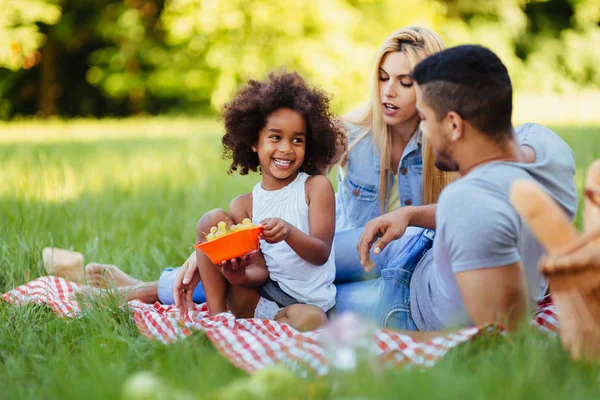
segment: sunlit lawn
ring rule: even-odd
[[[231,197],[250,190],[259,177],[227,175],[227,163],[220,158],[220,126],[212,121],[155,119],[99,122],[45,123],[0,126],[0,291],[5,291],[43,274],[40,249],[49,245],[82,251],[88,261],[111,262],[142,279],[156,279],[163,267],[179,265],[189,253],[196,221],[207,209],[226,207]],[[200,332],[169,346],[141,337],[125,310],[106,307],[93,310],[80,320],[60,321],[47,309],[36,307],[17,308],[0,303],[0,398],[118,398],[124,381],[133,371],[148,370],[156,372],[170,385],[202,395],[217,393],[244,373],[227,363]],[[600,368],[569,361],[556,339],[539,334],[522,333],[511,342],[496,338],[486,338],[453,351],[434,368],[388,371],[375,382],[351,378],[356,396],[430,399],[455,398],[597,398],[600,391]],[[577,160],[577,181],[581,188],[587,167],[595,156],[600,158],[600,137],[597,126],[555,127],[574,149]]]

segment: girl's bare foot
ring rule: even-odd
[[[93,263],[91,263],[86,265],[85,269],[86,273],[86,278],[89,285],[94,288],[100,288],[105,289],[109,288],[133,286],[139,283],[144,283],[139,280],[132,277],[127,274],[114,265]]]

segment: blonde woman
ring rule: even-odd
[[[414,84],[409,74],[418,62],[444,48],[441,39],[431,30],[417,26],[402,28],[392,33],[385,41],[376,54],[372,76],[371,98],[365,107],[356,113],[345,117],[348,133],[347,149],[341,161],[338,177],[338,214],[336,228],[340,231],[364,226],[367,221],[381,214],[406,206],[416,206],[436,203],[439,193],[449,182],[449,174],[435,169],[433,153],[423,140],[419,129],[420,119],[416,110],[416,98]]]
[[[442,40],[431,30],[416,26],[409,26],[393,32],[384,42],[376,54],[371,75],[372,85],[370,100],[360,111],[344,118],[348,131],[347,150],[340,158],[337,175],[335,256],[336,260],[337,311],[357,311],[376,320],[379,325],[406,328],[395,320],[406,308],[405,299],[396,299],[395,282],[412,269],[432,244],[433,231],[412,227],[419,220],[434,219],[436,201],[441,190],[449,183],[452,176],[435,168],[432,151],[423,140],[419,129],[420,119],[416,109],[416,96],[414,83],[410,76],[415,65],[430,55],[443,50]],[[376,266],[373,273],[366,276],[357,254],[356,246],[366,223],[380,215],[394,212],[394,218],[403,220],[406,231],[400,240],[393,241],[382,251],[372,252],[372,258]]]

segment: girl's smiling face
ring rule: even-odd
[[[303,164],[306,148],[306,140],[307,132],[305,118],[299,113],[289,108],[281,108],[268,115],[265,126],[261,130],[256,144],[252,149],[257,152],[263,178],[262,187],[266,190],[276,190],[284,187],[295,179],[298,171]]]

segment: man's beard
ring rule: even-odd
[[[439,170],[445,172],[455,172],[459,171],[459,166],[452,158],[447,151],[441,151],[435,155],[436,159],[435,160],[435,167]]]

